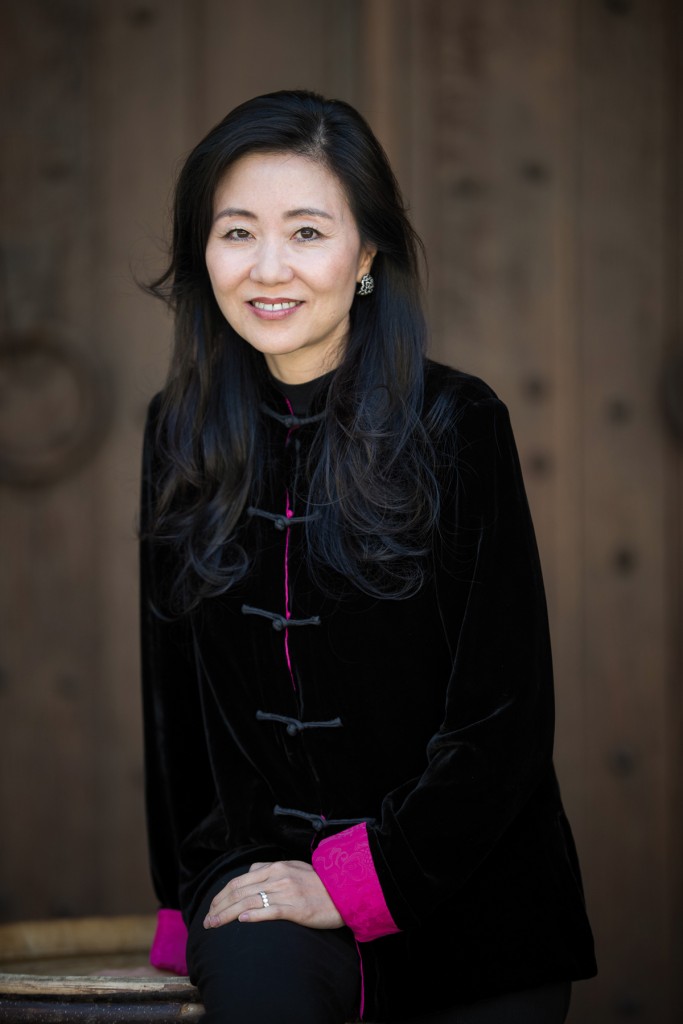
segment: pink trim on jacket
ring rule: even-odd
[[[157,968],[170,971],[179,975],[187,975],[188,971],[186,961],[187,930],[180,911],[171,909],[160,909],[158,913],[156,930],[150,953],[150,963]]]
[[[286,531],[284,565],[285,609],[285,620],[291,619],[289,573],[290,527]],[[284,645],[285,655],[293,689],[296,693],[297,688],[294,673],[289,646],[289,629],[285,626],[284,635]],[[289,490],[287,488],[285,495],[286,516],[288,519],[294,517],[294,512],[291,506]],[[293,433],[294,428],[289,428],[285,442],[286,448]],[[291,415],[294,416],[294,411],[290,401],[286,398],[286,403]]]
[[[359,942],[365,942],[400,931],[393,919],[386,904],[369,847],[366,823],[361,823],[321,841],[313,854],[312,863],[344,921]]]

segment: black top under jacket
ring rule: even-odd
[[[163,621],[150,608],[150,596],[162,605],[174,563],[169,552],[146,538],[158,468],[153,438],[157,404],[153,401],[145,439],[142,510],[142,639],[148,821],[153,879],[161,906],[182,909],[187,920],[211,881],[231,866],[280,859],[310,860],[317,842],[358,822],[367,822],[370,851],[385,901],[400,932],[361,944],[368,1021],[400,1020],[463,1001],[595,974],[595,962],[575,849],[552,766],[554,716],[552,671],[544,591],[535,540],[507,409],[485,383],[430,361],[426,370],[425,414],[437,399],[447,405],[454,458],[443,458],[441,517],[426,582],[415,597],[384,601],[347,588],[346,597],[329,597],[310,579],[304,553],[306,516],[305,458],[316,431],[323,429],[324,387],[309,417],[291,417],[283,393],[264,383],[264,426],[272,460],[258,505],[245,511],[239,537],[253,563],[241,584],[180,620]],[[286,545],[289,577],[288,663],[284,650]]]

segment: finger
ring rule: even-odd
[[[256,922],[269,920],[273,920],[289,915],[285,912],[288,908],[281,901],[282,894],[276,893],[267,893],[262,889],[255,895],[258,902],[256,906],[248,906],[238,914],[238,920],[241,922]]]
[[[244,875],[238,876],[230,881],[226,886],[215,895],[207,911],[206,919],[217,917],[229,911],[231,920],[236,917],[245,899],[253,898],[259,891],[266,891],[271,892],[281,887],[269,875],[270,868],[274,865],[267,865],[263,870]],[[238,908],[235,913],[234,908]]]
[[[254,896],[260,887],[257,882],[257,886],[251,885],[238,888],[234,887],[224,890],[216,895],[209,906],[207,913],[207,917],[214,916],[227,912],[232,908],[240,906],[244,900]]]
[[[208,912],[203,923],[205,928],[218,928],[235,920],[246,921],[273,920],[282,916],[282,907],[277,903],[273,904],[270,897],[262,890],[249,894],[239,901],[223,908]],[[263,898],[262,891],[266,897],[266,902]]]
[[[272,868],[273,864],[272,862],[256,862],[250,865],[248,874],[262,869],[268,868]]]
[[[273,866],[265,863],[262,869],[247,873],[234,878],[221,890],[214,896],[209,909],[211,913],[237,902],[246,896],[263,887],[269,880],[269,869]]]

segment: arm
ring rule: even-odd
[[[495,847],[550,769],[553,732],[553,689],[545,600],[536,546],[507,410],[496,398],[486,398],[467,407],[458,426],[458,452],[455,481],[444,501],[440,540],[435,551],[435,575],[440,611],[453,656],[442,724],[427,746],[425,771],[385,796],[378,824],[359,825],[321,841],[312,862],[343,918],[362,941],[420,924],[442,900],[453,896]]]
[[[156,474],[154,451],[154,424],[156,405],[152,403],[145,432],[142,479],[140,573],[142,681],[148,841],[153,884],[161,906],[155,938],[150,957],[155,966],[186,974],[185,959],[186,930],[180,912],[178,899],[180,850],[183,841],[209,810],[214,787],[206,749],[190,632],[186,619],[163,619],[154,608],[163,602],[172,570],[168,558],[148,536],[153,511]]]

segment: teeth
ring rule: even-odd
[[[293,308],[300,303],[293,301],[278,303],[268,303],[257,301],[252,303],[255,308],[266,311],[279,311]]]

